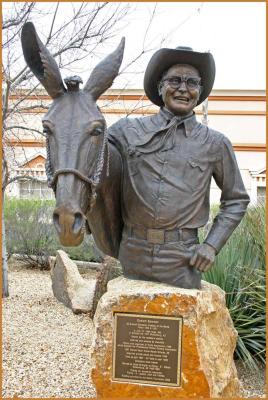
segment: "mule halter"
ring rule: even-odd
[[[51,180],[52,181],[48,181],[48,186],[52,188],[54,187],[57,179],[60,174],[66,174],[71,173],[75,175],[79,178],[87,183],[92,185],[93,183],[93,179],[91,178],[89,178],[84,175],[78,170],[71,168],[64,168],[62,169],[56,170]]]
[[[100,151],[98,156],[96,168],[92,177],[88,177],[83,174],[78,170],[73,168],[64,168],[56,170],[53,174],[49,144],[48,140],[48,136],[46,136],[47,161],[45,165],[46,173],[47,177],[48,187],[52,188],[55,193],[56,189],[56,184],[58,176],[62,174],[73,174],[77,176],[81,180],[85,182],[90,185],[92,193],[92,199],[91,206],[94,204],[97,196],[96,191],[101,179],[101,175],[104,167],[105,157],[105,151],[107,151],[107,159],[106,176],[109,176],[109,153],[108,138],[107,127],[105,123],[103,143]]]

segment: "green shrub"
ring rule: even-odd
[[[93,239],[92,235],[86,235],[85,234],[84,239],[80,246],[72,247],[65,247],[61,245],[58,240],[58,249],[62,249],[63,250],[68,254],[71,259],[76,260],[95,262],[102,262],[103,258],[103,253],[97,248]]]
[[[53,231],[53,227],[50,222],[49,217],[50,213],[52,216],[53,204],[51,201],[32,200],[6,199],[5,202],[5,220],[6,230],[7,252],[9,256],[15,253],[21,254],[24,262],[34,267],[39,267],[45,270],[48,266],[48,258],[50,254],[55,252],[55,235]]]
[[[265,207],[262,205],[257,207],[250,207],[246,215],[231,237],[216,258],[214,265],[208,272],[203,275],[203,279],[219,286],[226,292],[226,303],[238,334],[238,338],[235,355],[251,368],[258,368],[257,360],[265,363],[265,309],[266,305],[265,286]],[[203,232],[203,236],[205,236],[207,228]],[[215,214],[215,208],[212,213]]]
[[[91,236],[86,235],[82,245],[75,247],[65,247],[60,244],[52,222],[52,215],[55,204],[55,201],[48,200],[8,199],[5,199],[5,212],[6,232],[7,250],[8,256],[16,253],[23,255],[23,260],[28,265],[44,269],[48,269],[48,257],[55,254],[57,250],[62,249],[73,259],[85,261],[101,261],[102,257],[101,253],[97,250],[95,245]]]

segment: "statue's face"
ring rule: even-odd
[[[195,80],[189,81],[189,85],[183,80],[179,86],[175,84],[175,89],[174,87],[174,83],[169,83],[168,79],[174,78],[175,83],[176,82],[175,78],[184,77],[200,78],[200,75],[197,69],[190,65],[185,65],[179,64],[171,67],[165,72],[159,85],[159,94],[161,95],[166,108],[176,115],[180,116],[184,116],[189,114],[193,110],[197,103],[199,99],[201,88],[199,84],[195,87],[195,85],[190,84]]]

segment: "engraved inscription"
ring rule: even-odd
[[[182,321],[181,317],[136,314],[119,312],[114,314],[113,360],[113,379],[119,381],[123,381],[171,386],[180,386],[180,372]]]

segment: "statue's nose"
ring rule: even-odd
[[[187,89],[186,82],[184,81],[182,81],[178,89],[180,91],[187,91]]]
[[[84,225],[85,218],[80,210],[69,210],[64,207],[59,207],[54,210],[53,217],[53,222],[57,232],[59,236],[64,236],[68,237],[70,235],[78,235],[81,231]]]

